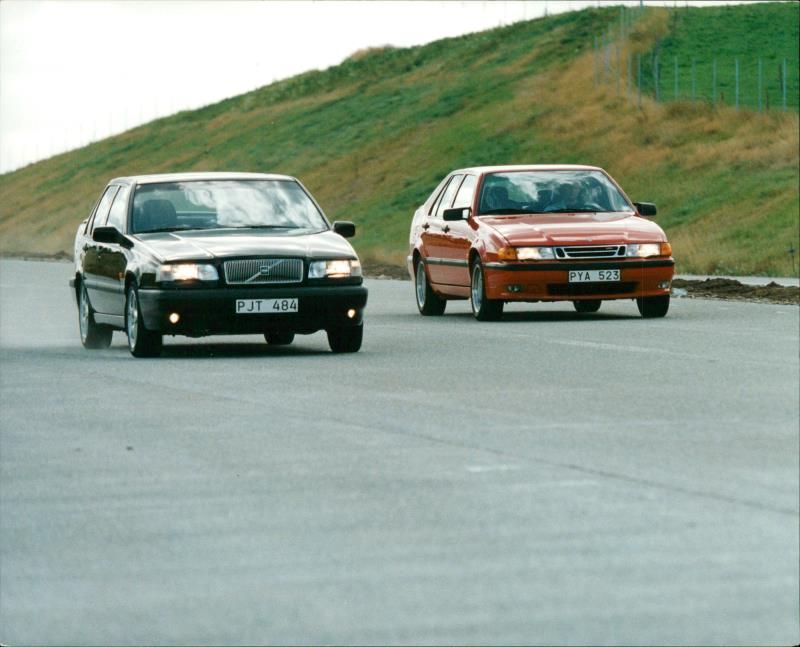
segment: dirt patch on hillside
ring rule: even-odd
[[[772,303],[800,305],[800,287],[790,287],[779,285],[773,282],[763,286],[746,285],[736,280],[724,278],[713,278],[704,280],[673,279],[673,296],[680,297],[714,298],[734,300],[757,301]],[[363,268],[365,275],[371,278],[409,280],[409,276],[405,267],[384,264],[366,263]]]

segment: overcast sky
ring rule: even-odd
[[[337,64],[361,48],[386,45],[405,47],[549,14],[603,4],[597,0],[461,1],[331,1],[99,0],[0,0],[0,172],[5,172],[182,109],[197,108],[311,69],[322,69]],[[685,5],[687,0],[647,0],[646,4]],[[638,5],[638,0],[625,0],[625,4]],[[623,4],[618,0],[604,4]]]

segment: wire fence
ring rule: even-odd
[[[603,34],[594,38],[594,85],[616,85],[617,93],[624,93],[641,105],[642,95],[648,96],[659,102],[682,101],[702,101],[714,106],[722,105],[761,112],[769,110],[796,111],[800,106],[800,66],[796,52],[780,56],[771,51],[758,56],[748,52],[737,55],[725,54],[708,58],[669,55],[662,52],[661,43],[648,53],[636,52],[631,36],[635,24],[647,9],[633,10],[622,7],[619,21]]]

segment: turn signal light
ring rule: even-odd
[[[670,243],[668,242],[662,242],[660,245],[660,252],[662,256],[670,256],[672,253],[672,248]]]
[[[498,256],[499,260],[504,261],[513,261],[518,259],[516,249],[512,247],[504,247],[498,250]]]

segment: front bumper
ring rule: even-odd
[[[509,301],[553,301],[595,299],[606,300],[657,296],[669,294],[674,273],[674,259],[641,260],[596,262],[489,263],[485,264],[485,290],[488,298]],[[574,270],[605,270],[620,269],[620,280],[611,282],[569,282],[569,271]]]
[[[358,325],[363,322],[363,313],[367,300],[367,288],[362,285],[344,286],[260,288],[210,288],[170,289],[140,288],[138,293],[142,317],[146,328],[164,334],[199,336],[215,334],[250,334],[271,331],[289,331],[302,334],[308,334],[324,329]],[[236,314],[236,301],[240,299],[285,299],[298,298],[298,312],[282,314]],[[172,313],[179,315],[178,323],[172,323],[169,318]],[[355,310],[354,316],[347,316],[350,310]]]

